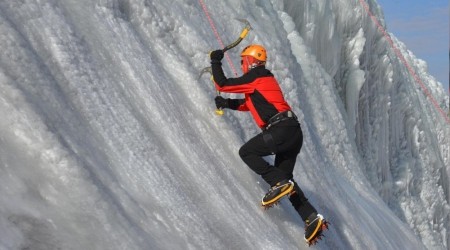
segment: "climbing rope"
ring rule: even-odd
[[[217,40],[219,44],[222,48],[225,48],[225,46],[221,39],[217,30],[213,22],[212,18],[211,18],[207,9],[207,7],[203,0],[199,0],[199,2],[202,7],[202,9],[204,13],[207,18],[210,25]],[[228,54],[225,54],[225,57],[230,67],[235,75],[236,76],[238,75],[237,71]]]

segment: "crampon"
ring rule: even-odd
[[[261,205],[261,208],[265,210],[268,210],[273,207],[279,204],[280,202],[280,200],[277,201],[270,204]]]
[[[274,202],[266,204],[262,204],[261,207],[262,209],[267,210],[273,207],[278,205],[281,201],[281,200],[283,197],[279,199]],[[297,192],[295,190],[291,192],[287,195],[284,197],[289,197]]]
[[[321,215],[319,215],[318,220],[318,224],[311,234],[310,234],[308,238],[307,238],[305,234],[305,240],[308,246],[315,245],[320,240],[324,237],[323,232],[328,229],[329,223],[329,222],[324,219],[323,218]],[[305,228],[305,232],[307,230],[308,226],[306,226]]]

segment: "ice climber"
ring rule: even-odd
[[[218,109],[229,109],[241,111],[249,111],[257,124],[263,131],[251,139],[240,148],[239,154],[242,159],[252,170],[263,178],[271,187],[267,193],[262,199],[262,206],[267,208],[273,206],[284,196],[288,196],[292,205],[299,214],[305,223],[305,240],[310,244],[320,238],[322,230],[326,228],[326,222],[323,218],[310,203],[298,185],[293,178],[293,170],[303,142],[303,134],[297,118],[284,98],[280,86],[272,73],[265,67],[267,56],[265,48],[260,45],[249,45],[241,52],[241,67],[243,75],[236,78],[227,78],[223,72],[221,60],[224,56],[223,50],[216,50],[210,53],[211,64],[213,77],[217,90],[221,92],[244,94],[244,99],[232,99],[219,96],[215,97],[215,103]],[[275,154],[274,165],[270,164],[262,157]]]

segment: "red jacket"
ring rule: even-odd
[[[245,95],[245,99],[230,99],[230,108],[242,111],[250,111],[255,121],[260,128],[264,128],[266,125],[269,119],[280,112],[291,110],[291,108],[285,100],[279,85],[272,73],[263,66],[258,66],[242,76],[237,78],[226,78],[223,72],[220,62],[212,63],[212,72],[217,90],[228,93],[241,93]]]

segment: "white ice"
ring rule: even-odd
[[[195,0],[154,1],[150,0],[23,0],[17,1],[1,0],[0,9],[0,249],[308,249],[303,238],[303,223],[288,201],[268,211],[260,210],[259,199],[269,187],[241,161],[238,154],[239,146],[259,132],[249,114],[227,111],[221,118],[214,114],[215,91],[209,77],[197,78],[201,69],[209,65],[208,52],[220,48],[199,2]],[[392,49],[386,39],[357,0],[335,1],[322,0],[262,1],[204,1],[225,44],[235,41],[243,26],[236,18],[246,18],[254,28],[241,44],[228,52],[237,68],[240,50],[250,43],[262,43],[268,50],[268,67],[280,82],[286,98],[299,118],[304,132],[304,145],[298,157],[294,175],[313,205],[331,222],[330,228],[315,249],[449,249],[449,230],[450,126]],[[449,95],[427,70],[427,66],[390,33],[394,42],[441,108],[448,111]],[[383,13],[375,0],[365,0],[371,10],[384,26]],[[228,76],[234,76],[225,60],[224,67]]]

